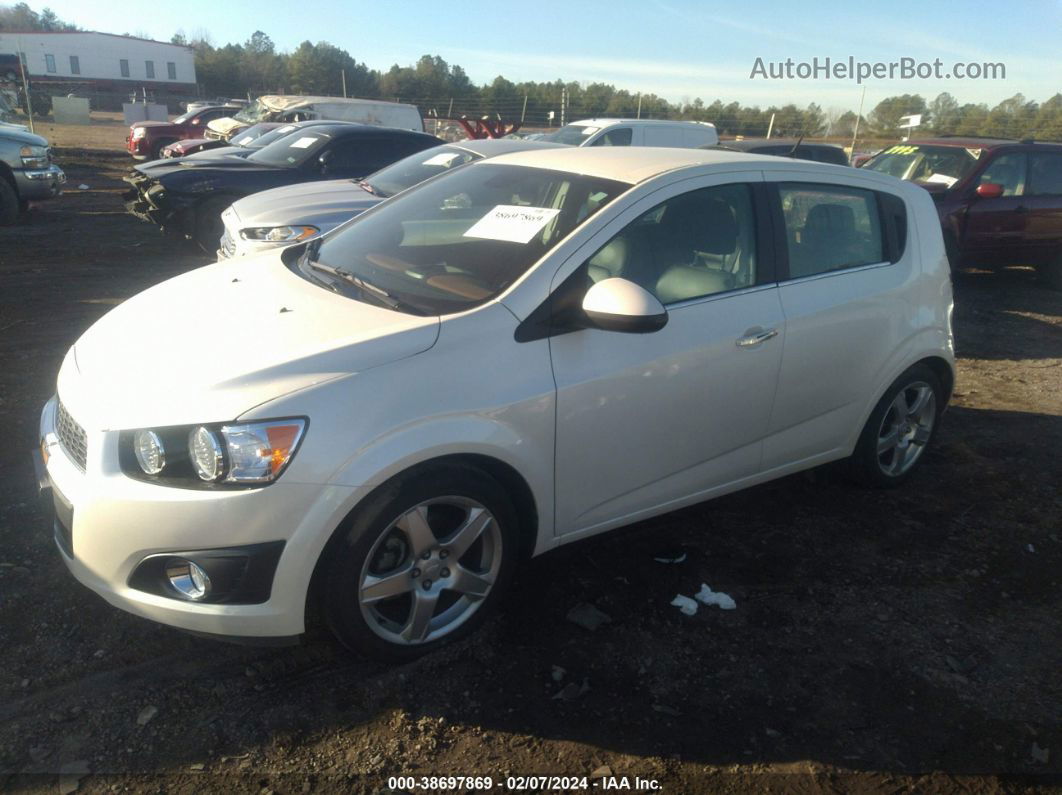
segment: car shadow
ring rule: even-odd
[[[1006,268],[995,271],[968,269],[953,275],[955,310],[953,321],[956,338],[957,355],[964,358],[992,360],[1010,360],[1062,358],[1062,292],[1049,289],[1039,281],[1032,268]]]

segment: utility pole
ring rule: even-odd
[[[770,139],[773,128],[774,123],[776,114],[772,113],[768,129],[766,136],[767,139]]]
[[[448,111],[447,114],[447,118],[452,120],[453,97],[451,97],[449,103]]]
[[[561,105],[560,114],[560,126],[564,128],[566,121],[567,95],[567,91],[566,87],[562,87]]]
[[[859,107],[853,131],[850,159],[853,154],[854,156],[858,131],[863,109],[866,89],[866,85],[863,85]]]
[[[347,98],[347,92],[345,76],[345,69],[341,69],[342,94],[344,98]]]
[[[20,72],[22,77],[23,86],[25,94],[28,118],[29,132],[34,133],[33,113],[31,96],[27,77],[26,58],[21,46],[21,38],[18,41],[19,52],[18,52]]]
[[[642,101],[642,95],[640,91],[638,95],[637,114],[635,118],[640,119],[641,115]]]
[[[528,96],[526,93],[523,102],[523,106],[520,120],[522,125],[525,119],[528,99]]]

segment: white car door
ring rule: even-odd
[[[902,200],[850,180],[834,179],[819,172],[766,173],[778,230],[785,230],[779,237],[780,259],[779,293],[786,318],[785,354],[778,382],[778,394],[764,450],[765,471],[847,454],[862,424],[868,403],[876,399],[882,376],[917,327],[918,306],[910,301],[909,281],[917,276],[913,243],[899,252],[898,235],[906,235],[906,220],[896,222],[895,213],[907,218]]]
[[[634,334],[586,328],[550,337],[551,355],[557,390],[556,487],[556,525],[558,534],[601,529],[706,497],[708,492],[759,472],[762,447],[771,412],[784,335],[784,324],[767,236],[762,176],[758,171],[682,181],[644,198],[607,225],[555,279],[584,291],[588,283],[615,276],[632,280],[655,294],[668,309],[668,324],[654,333]]]

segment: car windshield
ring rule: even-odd
[[[543,135],[539,140],[548,141],[577,146],[581,145],[589,136],[597,132],[601,128],[597,127],[571,124],[567,125],[552,133]]]
[[[269,111],[262,103],[257,101],[252,105],[246,106],[233,116],[234,119],[245,124],[254,124],[264,120]]]
[[[264,137],[269,132],[274,130],[274,125],[270,123],[262,123],[250,127],[242,131],[235,136],[231,142],[232,145],[246,147]],[[295,128],[289,125],[290,130]],[[283,136],[277,136],[278,138]]]
[[[909,181],[944,184],[949,188],[968,174],[973,168],[981,154],[981,149],[956,146],[938,146],[901,144],[890,147],[869,160],[863,167]]]
[[[378,171],[366,178],[363,182],[373,194],[383,198],[391,196],[441,173],[482,157],[481,155],[456,146],[447,145],[436,147],[414,154]]]
[[[259,149],[248,156],[247,160],[268,165],[284,167],[297,167],[319,154],[321,149],[332,139],[332,135],[310,129],[287,135]]]
[[[260,149],[300,129],[296,124],[287,124],[271,130],[244,145],[249,148]]]
[[[375,294],[385,295],[393,308],[415,314],[447,314],[468,309],[500,294],[573,230],[631,186],[625,183],[563,172],[485,162],[457,170],[381,204],[309,246],[299,266],[306,278],[323,279],[313,262],[372,286],[372,291],[351,288],[351,279],[336,280],[335,289],[346,289],[362,300],[381,302]]]
[[[199,111],[190,111],[183,114],[175,118],[173,121],[174,124],[181,124],[186,122],[195,116]]]

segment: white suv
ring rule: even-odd
[[[954,379],[949,271],[933,201],[921,188],[873,172],[724,151],[613,148],[532,150],[468,165],[398,195],[316,242],[202,268],[155,286],[111,311],[82,336],[66,356],[41,419],[41,479],[54,492],[56,542],[73,576],[119,608],[194,632],[277,640],[302,634],[309,608],[317,606],[344,644],[375,656],[406,659],[472,630],[497,602],[519,561],[573,540],[840,458],[869,484],[898,485],[924,460]]]

